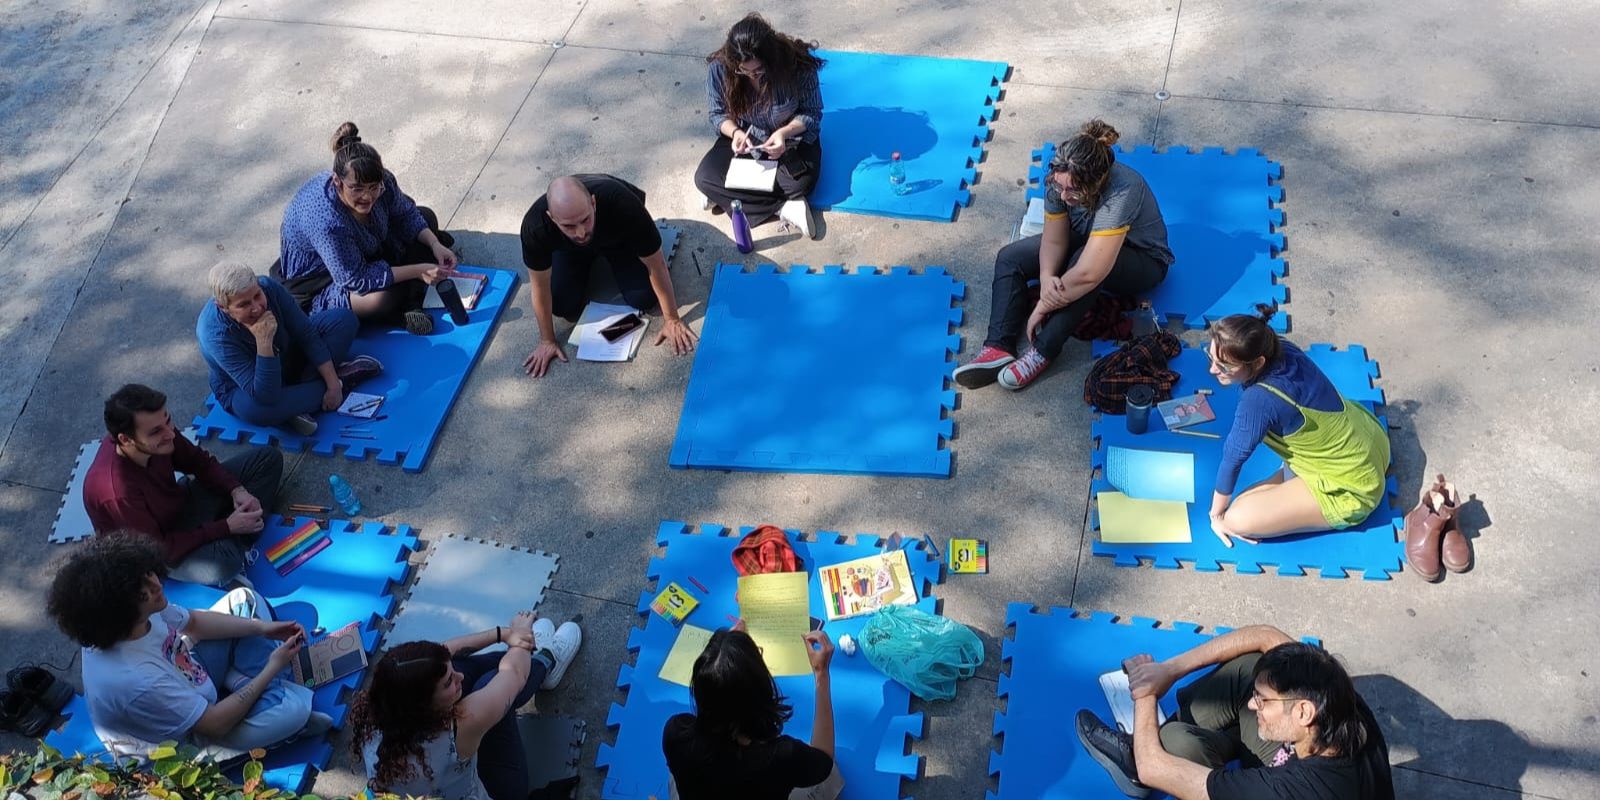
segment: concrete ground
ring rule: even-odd
[[[424,473],[296,455],[285,501],[322,501],[331,469],[351,479],[376,518],[558,552],[563,562],[542,612],[586,615],[588,640],[564,686],[538,702],[588,719],[583,796],[597,796],[602,777],[592,768],[658,519],[988,538],[992,574],[955,577],[938,588],[944,611],[984,636],[990,660],[952,703],[926,705],[925,775],[904,792],[932,800],[979,797],[984,791],[1005,603],[1019,601],[1231,626],[1264,621],[1321,637],[1345,660],[1385,725],[1402,797],[1583,799],[1600,795],[1600,695],[1588,633],[1600,604],[1594,573],[1600,435],[1574,411],[1600,402],[1590,313],[1600,299],[1592,165],[1600,161],[1600,62],[1588,48],[1600,11],[1584,3],[1402,4],[1366,2],[1056,4],[946,1],[935,4],[803,3],[769,9],[776,25],[838,48],[1006,60],[1014,66],[971,203],[952,225],[830,214],[822,242],[795,241],[764,228],[762,257],[783,264],[943,264],[969,283],[964,358],[983,336],[991,259],[1020,211],[1029,150],[1096,114],[1114,122],[1130,145],[1254,147],[1283,164],[1294,342],[1363,343],[1382,364],[1402,494],[1413,497],[1425,475],[1444,470],[1473,498],[1462,515],[1479,561],[1472,572],[1429,586],[1406,574],[1384,583],[1117,568],[1090,556],[1085,535],[1089,415],[1079,396],[1087,349],[1078,343],[1043,382],[1023,393],[962,392],[951,481],[677,471],[665,466],[691,361],[647,346],[631,365],[562,364],[540,381],[518,369],[536,334],[524,300],[507,312]],[[684,227],[674,281],[696,327],[716,261],[737,258],[723,219],[700,213],[688,178],[706,143],[702,59],[744,7],[686,0],[439,3],[287,0],[17,0],[0,11],[0,255],[10,287],[0,300],[0,587],[4,663],[41,658],[65,665],[75,653],[39,611],[59,547],[44,542],[79,443],[98,436],[102,397],[133,379],[165,389],[179,418],[196,412],[207,391],[192,332],[205,268],[223,256],[268,266],[289,192],[330,161],[326,141],[339,122],[354,119],[413,196],[439,210],[467,262],[517,269],[519,218],[554,174],[605,169],[647,188],[652,211]],[[359,784],[343,756],[316,783],[319,794],[350,792]]]

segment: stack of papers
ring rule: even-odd
[[[1045,220],[1043,198],[1032,198],[1018,228],[1018,238],[1025,238],[1043,233]]]
[[[600,362],[618,362],[631,360],[635,356],[648,328],[648,322],[614,342],[607,341],[600,331],[627,315],[639,312],[629,306],[598,303],[590,303],[583,312],[569,339],[570,344],[577,346],[577,359]]]
[[[1174,543],[1192,541],[1188,512],[1195,499],[1194,457],[1191,453],[1151,451],[1113,446],[1108,449],[1104,468],[1106,480],[1118,491],[1101,491],[1096,496],[1102,541],[1110,543]]]

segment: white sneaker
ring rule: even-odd
[[[815,230],[812,223],[810,206],[804,197],[787,200],[779,211],[779,218],[799,231],[804,238],[815,239]]]
[[[540,617],[532,624],[532,631],[534,638],[535,651],[551,647],[556,630],[555,624],[547,618]]]
[[[710,199],[710,198],[703,193],[699,193],[699,196],[702,202],[702,210],[707,212],[711,211],[715,208],[715,204]]]
[[[548,648],[555,657],[555,665],[547,674],[541,685],[541,689],[549,690],[555,688],[559,683],[568,667],[573,662],[581,644],[581,630],[576,622],[568,621],[555,630],[549,641]]]

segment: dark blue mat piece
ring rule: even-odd
[[[262,556],[246,572],[258,591],[271,602],[278,618],[299,621],[309,632],[319,626],[332,631],[353,621],[361,621],[363,642],[369,655],[375,653],[380,637],[378,622],[391,616],[396,602],[391,588],[404,583],[410,568],[406,558],[417,547],[417,536],[404,524],[392,530],[379,523],[354,524],[344,520],[330,520],[328,527],[333,543],[285,577],[277,574]],[[333,754],[331,738],[301,741],[270,750],[264,761],[264,782],[285,791],[306,792],[317,771],[327,766]],[[70,717],[64,729],[45,738],[47,742],[63,752],[102,753],[103,749],[95,733],[83,698],[79,695],[65,711]],[[347,699],[364,678],[364,669],[315,690],[313,708],[333,717],[336,725],[342,725],[348,712]],[[186,607],[206,609],[223,595],[221,589],[169,580],[165,588],[169,601]],[[299,520],[278,518],[270,522],[257,547],[263,551],[293,532]]]
[[[738,579],[730,561],[732,551],[749,527],[736,530],[705,524],[697,532],[680,522],[661,522],[656,543],[666,548],[665,555],[652,560],[646,575],[652,585],[641,593],[638,608],[645,625],[632,631],[627,648],[636,654],[633,665],[622,664],[616,686],[628,690],[624,705],[613,704],[606,725],[615,731],[615,742],[600,745],[595,765],[607,771],[601,795],[606,798],[666,798],[668,773],[661,750],[661,733],[666,720],[674,714],[693,711],[688,688],[662,680],[657,676],[679,630],[649,610],[649,604],[664,585],[676,581],[702,601],[685,621],[711,630],[729,625],[725,615],[738,614],[734,596]],[[923,715],[908,713],[910,692],[873,668],[859,652],[853,658],[837,650],[831,668],[833,699],[839,722],[836,726],[837,762],[846,784],[845,797],[899,798],[900,779],[915,780],[921,757],[909,754],[909,737],[922,737]],[[834,532],[818,531],[810,541],[789,530],[790,541],[812,575],[811,613],[820,620],[826,618],[814,568],[882,552],[879,537],[858,534],[850,541]],[[811,676],[778,677],[777,682],[795,711],[784,733],[808,740],[815,698]],[[904,545],[910,567],[924,597],[917,607],[932,613],[936,610],[931,588],[941,577],[941,564],[914,539]],[[824,629],[835,642],[843,634],[858,636],[867,616],[829,622]],[[709,595],[694,588],[690,575],[710,590]]]
[[[833,51],[817,51],[828,62],[819,75],[824,103],[820,140],[824,154],[821,173],[809,199],[816,207],[862,214],[949,222],[970,200],[969,190],[996,112],[995,104],[1009,69],[1005,63],[916,56]],[[892,153],[900,151],[907,175],[908,194],[897,195],[888,181]]]
[[[1360,525],[1343,531],[1281,537],[1252,546],[1243,542],[1226,549],[1211,531],[1208,516],[1210,502],[1223,441],[1166,432],[1157,416],[1150,431],[1142,435],[1129,434],[1123,415],[1102,415],[1091,424],[1092,464],[1096,471],[1091,493],[1113,489],[1102,473],[1107,449],[1112,446],[1193,453],[1197,503],[1190,505],[1191,542],[1175,544],[1108,544],[1094,538],[1093,554],[1112,557],[1118,566],[1137,566],[1142,558],[1151,560],[1157,568],[1179,569],[1180,562],[1191,562],[1200,571],[1219,571],[1222,564],[1231,564],[1241,574],[1260,574],[1270,565],[1278,575],[1303,576],[1306,569],[1317,569],[1324,578],[1344,578],[1348,569],[1360,572],[1367,580],[1385,580],[1400,570],[1403,547],[1398,535],[1401,512],[1394,507],[1397,484],[1392,476],[1384,502]],[[1339,351],[1328,345],[1313,345],[1305,350],[1345,397],[1361,403],[1382,417],[1383,392],[1372,384],[1379,374],[1377,365],[1360,345]],[[1187,348],[1169,365],[1182,376],[1172,395],[1183,396],[1205,387],[1216,391],[1209,399],[1218,419],[1189,429],[1227,435],[1238,402],[1239,388],[1222,389],[1209,372],[1204,348]],[[1246,461],[1237,486],[1244,489],[1282,468],[1282,461],[1262,445]],[[1111,345],[1097,341],[1092,349],[1097,356],[1109,351]],[[1098,513],[1091,509],[1091,527],[1098,533]]]
[[[214,397],[207,397],[207,412],[193,421],[201,437],[263,445],[271,443],[290,451],[308,451],[330,457],[340,448],[351,461],[375,457],[379,463],[402,464],[405,471],[418,473],[424,467],[448,415],[471,370],[484,351],[502,310],[508,305],[518,277],[514,271],[463,266],[463,270],[490,275],[490,281],[466,325],[457,327],[442,310],[433,310],[435,333],[418,337],[401,330],[364,327],[352,347],[353,354],[373,355],[385,364],[385,373],[358,388],[363,393],[387,395],[382,411],[385,420],[365,420],[328,413],[318,414],[319,430],[311,437],[302,437],[284,428],[251,426],[217,406]],[[341,435],[341,428],[348,425],[366,426],[373,439],[352,438]]]
[[[1277,256],[1284,246],[1284,237],[1275,231],[1283,224],[1283,213],[1273,205],[1282,199],[1282,189],[1274,183],[1281,175],[1281,166],[1249,148],[1229,154],[1216,147],[1193,153],[1178,147],[1159,152],[1147,145],[1117,152],[1117,158],[1143,174],[1155,194],[1168,228],[1169,243],[1176,259],[1163,283],[1145,296],[1159,314],[1195,330],[1232,313],[1256,313],[1256,304],[1278,305],[1287,301],[1287,289],[1277,281],[1285,275],[1286,265]],[[1043,197],[1042,179],[1056,146],[1048,142],[1035,152],[1027,198]],[[1278,314],[1271,323],[1279,332],[1288,330],[1288,314]]]
[[[962,319],[962,310],[953,304],[964,296],[964,285],[935,266],[914,274],[908,266],[881,272],[867,266],[850,273],[835,265],[813,273],[801,264],[786,272],[768,263],[749,271],[739,264],[719,264],[669,461],[672,467],[936,477],[949,477],[952,459],[943,444],[953,433],[952,355],[960,349],[960,337],[952,332]]]
[[[1119,623],[1116,615],[1103,612],[1086,613],[1059,607],[1041,613],[1028,603],[1009,603],[1005,620],[1009,636],[1002,641],[1002,662],[1007,670],[1000,675],[996,694],[1005,701],[1005,711],[996,712],[992,735],[1002,738],[991,754],[987,772],[996,778],[997,790],[986,792],[986,800],[1110,800],[1124,797],[1102,768],[1085,753],[1077,739],[1073,722],[1078,708],[1088,708],[1110,723],[1113,715],[1098,682],[1100,674],[1120,668],[1122,659],[1145,652],[1160,660],[1182,652],[1230,629],[1221,627],[1204,634],[1196,624],[1174,623],[1170,629],[1159,629],[1157,620],[1135,617]],[[1169,715],[1176,712],[1175,691],[1169,691],[1160,702]],[[1178,682],[1174,690],[1201,676],[1199,672]]]

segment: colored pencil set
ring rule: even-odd
[[[321,522],[313,520],[303,524],[284,539],[267,550],[264,555],[280,576],[286,576],[318,553],[332,544],[332,539]]]

